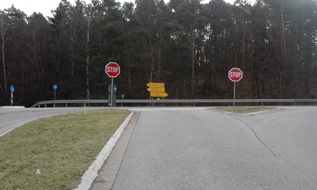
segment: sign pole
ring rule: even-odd
[[[54,89],[54,100],[56,100],[56,89]],[[55,104],[54,102],[54,106],[55,108]]]
[[[10,86],[11,98],[10,105],[12,106],[14,102],[13,103],[13,98],[14,98],[13,94],[15,90],[15,89],[14,85],[12,85]]]
[[[54,100],[56,100],[56,90],[58,89],[58,85],[54,84],[56,85],[53,85],[54,95]],[[55,108],[55,103],[53,105]]]
[[[12,107],[13,103],[13,92],[11,92],[11,99],[10,104]]]
[[[113,85],[113,77],[111,77],[111,99],[110,97],[111,102],[110,100],[111,106],[111,110],[113,106],[113,89],[114,91],[113,87],[114,83]]]
[[[235,106],[236,90],[236,82],[234,82],[233,96],[233,106]]]

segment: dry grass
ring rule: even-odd
[[[127,116],[129,112],[125,110],[100,110],[94,111],[70,114],[41,119],[27,124],[15,130],[0,138],[0,189],[4,190],[8,189],[12,190],[23,189],[37,190],[35,189],[55,190],[74,189],[79,185],[81,177],[95,159],[96,156],[112,135]]]
[[[250,107],[236,106],[234,107],[219,107],[215,109],[217,110],[227,112],[238,114],[246,114],[250,113],[264,111],[273,109],[270,107],[254,106]]]

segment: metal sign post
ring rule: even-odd
[[[110,100],[111,108],[112,110],[113,104],[113,93],[114,95],[113,89],[114,91],[113,77],[111,77],[111,99],[110,97],[111,102]]]
[[[235,106],[236,90],[236,82],[232,82],[234,83],[233,96],[233,106]]]
[[[115,107],[116,103],[116,99],[117,87],[114,83],[113,81],[115,80],[113,79],[112,78],[111,83],[108,87],[108,94],[109,92],[108,99],[108,104],[110,108]]]
[[[58,85],[54,84],[56,85],[53,85],[54,95],[54,100],[56,100],[56,90],[58,89]],[[53,106],[55,107],[55,102]]]
[[[13,103],[13,93],[11,91],[11,99],[10,104],[12,107]]]
[[[58,89],[58,85],[53,85],[54,95],[54,100],[56,100],[56,90]]]
[[[12,106],[14,102],[14,97],[13,92],[14,94],[15,89],[14,85],[12,85],[10,86],[11,98],[10,105]]]
[[[122,94],[121,99],[122,97],[121,101],[122,99],[121,104],[121,108],[123,105],[124,94]]]

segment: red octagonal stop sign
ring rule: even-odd
[[[105,67],[105,72],[109,77],[113,78],[117,77],[120,73],[120,66],[115,62],[109,62]]]
[[[243,72],[238,68],[233,68],[229,70],[228,74],[228,78],[233,82],[239,82],[243,77]]]

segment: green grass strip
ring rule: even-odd
[[[82,176],[94,160],[100,151],[120,125],[128,115],[130,111],[124,110],[118,110],[114,109],[110,110],[103,110],[84,112],[50,117],[31,122],[21,127],[16,129],[0,138],[0,190],[43,190],[64,190],[76,188],[79,184]]]

